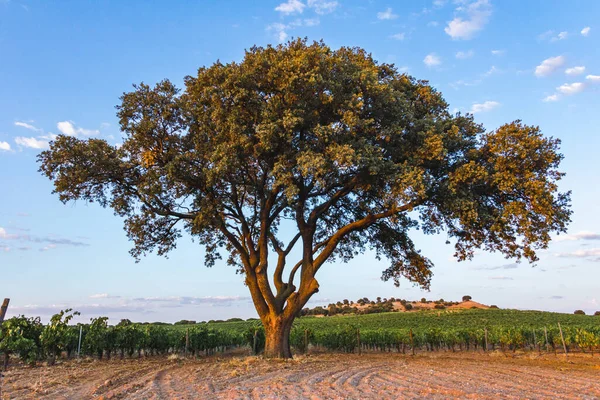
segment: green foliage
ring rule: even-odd
[[[457,259],[470,259],[478,248],[536,262],[536,250],[546,248],[552,232],[565,232],[571,214],[569,193],[559,193],[557,182],[564,176],[558,169],[562,157],[557,139],[543,137],[539,128],[515,121],[488,132],[469,115],[451,114],[441,94],[426,82],[398,72],[393,65],[377,63],[365,50],[346,47],[333,50],[323,43],[298,39],[276,47],[251,47],[241,61],[202,67],[195,76],[186,77],[183,92],[166,79],[153,87],[141,83],[122,96],[117,115],[126,140],[118,148],[101,139],[80,139],[60,134],[39,157],[40,171],[54,182],[55,191],[63,202],[80,199],[110,207],[125,220],[125,229],[134,246],[132,253],[136,258],[155,250],[162,255],[173,249],[184,230],[197,238],[206,249],[206,265],[212,266],[226,248],[230,264],[237,266],[251,283],[259,260],[266,260],[270,244],[275,251],[280,243],[274,238],[282,219],[296,220],[298,230],[311,229],[309,248],[315,248],[308,271],[315,272],[324,262],[336,259],[346,261],[370,247],[391,263],[381,276],[398,284],[401,277],[428,288],[432,274],[432,262],[416,248],[409,235],[416,226],[428,235],[443,231],[454,242]],[[291,296],[280,281],[277,290]],[[255,290],[267,301],[277,304],[266,294]]]
[[[34,364],[38,354],[39,337],[42,327],[38,318],[27,318],[24,316],[17,316],[9,319],[3,322],[0,328],[0,352],[7,354],[18,354],[20,359],[24,362],[30,364]]]
[[[68,324],[74,316],[81,314],[76,311],[72,313],[72,309],[67,309],[59,312],[51,317],[50,323],[46,325],[40,336],[40,341],[43,349],[49,357],[52,364],[58,355],[59,356],[61,351],[68,350],[69,346],[73,343],[74,338],[76,338],[76,333]]]
[[[87,326],[85,337],[82,344],[84,351],[88,354],[96,355],[101,360],[104,351],[107,347],[109,336],[108,317],[99,317],[97,318],[92,318],[91,323]]]

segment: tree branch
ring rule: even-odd
[[[336,248],[339,242],[347,235],[352,232],[367,228],[378,220],[389,217],[395,214],[410,210],[419,205],[422,204],[422,201],[414,201],[401,206],[394,206],[388,210],[377,214],[370,214],[363,218],[346,225],[340,229],[328,239],[324,242],[324,248],[314,261],[313,265],[314,273],[316,273],[322,264],[326,261]]]

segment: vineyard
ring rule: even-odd
[[[497,350],[513,352],[517,350],[560,353],[577,352],[589,353],[600,352],[600,318],[596,316],[574,315],[543,312],[490,309],[487,310],[427,311],[411,313],[391,313],[326,317],[303,317],[296,320],[290,339],[292,348],[299,352],[305,352],[308,348],[342,352],[389,351],[413,353],[420,351],[476,351]],[[170,354],[194,356],[206,355],[243,347],[260,354],[265,342],[264,332],[259,320],[201,323],[192,325],[138,324],[125,320],[115,325],[110,325],[107,317],[94,318],[89,324],[69,324],[77,312],[66,310],[53,316],[47,325],[41,324],[39,318],[15,317],[3,322],[0,340],[0,350],[4,355],[5,369],[11,357],[20,359],[23,363],[32,365],[45,359],[51,365],[59,358],[71,358],[77,355],[101,359],[115,357],[126,358]]]

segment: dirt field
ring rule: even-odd
[[[440,399],[455,398],[493,399],[502,398],[520,399],[525,398],[554,399],[571,398],[600,399],[600,356],[572,355],[567,362],[563,356],[522,354],[515,357],[501,354],[447,353],[440,352],[413,356],[394,354],[320,354],[296,357],[293,361],[271,361],[236,355],[191,359],[158,358],[125,360],[97,361],[89,360],[65,362],[53,367],[16,367],[4,374],[2,399],[113,399],[117,398],[138,399],[369,399],[428,398]]]

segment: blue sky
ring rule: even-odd
[[[315,295],[313,305],[368,296],[457,300],[465,293],[484,303],[509,308],[539,309],[569,312],[579,308],[589,312],[600,310],[600,216],[596,211],[600,190],[600,132],[600,24],[600,1],[545,1],[453,0],[403,1],[328,0],[167,2],[121,1],[87,2],[65,1],[0,0],[0,207],[0,297],[12,298],[10,313],[47,316],[69,305],[82,311],[82,320],[98,315],[144,321],[200,320],[256,316],[241,277],[223,263],[209,269],[203,267],[203,250],[186,237],[168,259],[152,255],[136,264],[128,253],[130,247],[119,219],[108,210],[81,202],[64,205],[51,193],[53,185],[37,172],[36,156],[54,135],[62,133],[83,138],[100,137],[116,144],[121,140],[114,108],[120,95],[141,81],[152,84],[166,77],[179,85],[202,65],[240,60],[246,47],[275,44],[297,36],[326,42],[330,47],[359,46],[371,52],[378,61],[391,63],[419,79],[426,79],[443,93],[452,110],[471,112],[490,130],[516,119],[541,127],[546,135],[562,138],[564,180],[561,189],[573,191],[573,220],[569,232],[540,254],[539,266],[518,265],[497,255],[481,253],[471,262],[452,262],[452,246],[444,245],[445,237],[417,237],[416,241],[437,266],[429,294],[404,282],[399,289],[378,279],[386,264],[367,253],[346,264],[330,264],[320,272],[321,291]]]

